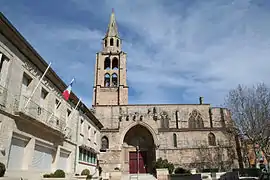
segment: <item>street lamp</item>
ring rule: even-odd
[[[137,143],[136,149],[137,151],[137,180],[139,179],[139,150],[140,152],[139,145],[140,141],[138,138]]]

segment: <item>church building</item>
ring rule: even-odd
[[[227,169],[237,166],[237,159],[235,149],[235,140],[233,135],[230,130],[232,126],[232,119],[229,111],[225,108],[213,107],[209,104],[205,104],[202,97],[199,98],[198,104],[128,104],[128,93],[129,87],[127,83],[127,53],[122,51],[123,42],[119,34],[114,12],[112,12],[106,34],[103,40],[103,46],[101,50],[96,56],[95,73],[93,93],[93,104],[94,114],[104,126],[101,130],[101,148],[99,156],[99,162],[103,172],[110,172],[119,171],[123,173],[153,173],[153,163],[159,158],[166,159],[177,167],[194,168],[212,168]]]

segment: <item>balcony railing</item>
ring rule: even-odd
[[[29,117],[42,123],[55,130],[59,131],[64,134],[65,134],[65,131],[66,123],[64,118],[61,118],[57,117],[51,112],[42,107],[33,100],[30,100],[26,108],[25,105],[28,100],[28,97],[22,96],[23,95],[19,96],[16,96],[15,98],[14,109],[14,113],[20,115],[21,113]]]
[[[7,98],[7,89],[0,85],[0,105],[1,107],[5,107],[6,106]]]

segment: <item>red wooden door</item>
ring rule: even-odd
[[[132,174],[137,173],[137,152],[129,152],[129,173]]]
[[[138,172],[138,167],[139,165],[139,173],[144,173],[148,172],[146,170],[147,156],[147,152],[143,151],[139,152],[139,163],[138,160],[138,156],[137,152],[129,152],[129,171],[131,174],[136,173]]]

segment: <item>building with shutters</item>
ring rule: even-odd
[[[93,93],[93,106],[95,114],[104,126],[101,130],[101,142],[100,165],[104,172],[109,172],[119,171],[125,174],[132,173],[153,173],[153,163],[159,158],[166,159],[171,162],[176,166],[187,168],[219,168],[220,170],[229,169],[238,165],[235,146],[235,138],[231,130],[232,126],[232,121],[230,113],[227,109],[212,106],[203,102],[203,98],[199,99],[198,104],[129,104],[128,99],[127,68],[127,53],[122,51],[123,43],[119,34],[114,12],[112,12],[105,37],[103,39],[103,46],[96,56],[95,75]]]
[[[78,101],[78,97],[72,93],[68,102],[63,99],[61,94],[66,87],[66,85],[50,67],[30,102],[25,106],[30,96],[48,65],[2,14],[0,14],[0,161],[6,165],[7,169],[6,176],[23,177],[29,179],[40,179],[41,175],[53,172],[57,169],[61,169],[70,175],[77,173],[81,173],[82,169],[89,169],[91,173],[98,175],[96,170],[98,154],[100,147],[100,131],[102,125],[88,108],[81,102],[77,110],[73,110]]]

